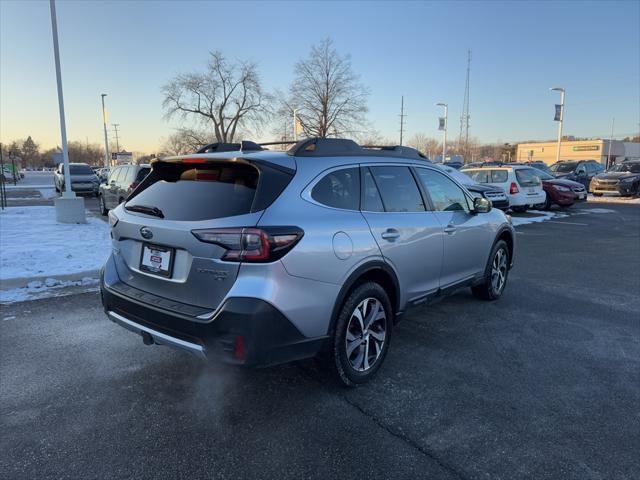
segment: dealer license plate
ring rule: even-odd
[[[157,275],[170,278],[172,274],[173,261],[174,253],[174,249],[172,248],[149,244],[143,244],[142,253],[140,263],[140,270]]]

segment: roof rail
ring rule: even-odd
[[[220,152],[243,151],[259,151],[264,149],[261,146],[251,141],[242,141],[239,143],[228,143],[218,142],[205,145],[198,149],[196,153],[213,153]]]
[[[323,138],[315,137],[300,141],[295,144],[288,150],[288,154],[294,156],[314,157],[333,156],[390,156],[404,158],[412,158],[424,160],[428,160],[426,156],[421,153],[417,150],[409,147],[399,146],[360,146],[354,141],[349,139],[331,138]]]

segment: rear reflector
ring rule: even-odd
[[[221,260],[241,262],[271,262],[280,258],[293,248],[303,235],[303,231],[297,227],[269,227],[259,228],[247,227],[245,228],[230,228],[193,230],[192,234],[201,241],[218,245],[226,249]]]
[[[244,339],[242,336],[236,336],[235,338],[234,351],[234,355],[235,359],[242,361],[246,360],[246,351]]]

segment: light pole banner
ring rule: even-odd
[[[555,107],[555,114],[554,121],[559,121],[561,120],[562,112],[562,105],[556,104]]]
[[[438,130],[445,130],[445,118],[443,117],[439,117],[439,125]]]

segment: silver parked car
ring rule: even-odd
[[[98,192],[99,184],[99,180],[96,174],[88,164],[84,163],[69,163],[71,186],[72,192],[96,195]],[[56,192],[61,193],[65,188],[65,181],[63,168],[64,164],[60,162],[54,173],[54,185]]]
[[[252,142],[214,148],[208,153],[158,159],[151,162],[151,172],[125,202],[108,213],[114,246],[101,274],[101,294],[105,312],[112,321],[143,336],[144,343],[174,346],[204,357],[247,366],[268,365],[324,354],[338,378],[348,386],[365,382],[380,369],[389,347],[394,327],[408,309],[468,286],[479,299],[496,300],[503,294],[514,256],[515,232],[507,216],[484,198],[474,198],[464,187],[417,152],[406,147],[364,148],[347,139],[311,139],[299,142],[286,152],[264,151]]]
[[[131,193],[151,171],[150,165],[146,164],[135,165],[131,164],[115,166],[107,178],[106,183],[101,184],[98,191],[100,210],[102,215],[106,215],[110,209],[114,208],[128,198]]]

